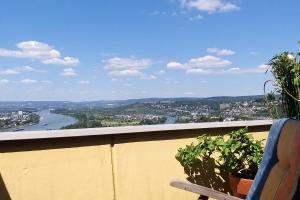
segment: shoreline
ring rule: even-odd
[[[39,117],[39,122],[37,123],[31,123],[19,126],[2,129],[1,128],[0,132],[17,132],[30,131],[57,130],[61,130],[63,127],[77,123],[79,121],[75,118],[70,116],[60,114],[52,113],[47,109],[48,110],[42,110],[35,113],[40,116]]]

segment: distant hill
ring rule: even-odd
[[[213,103],[217,104],[224,103],[230,103],[240,101],[259,101],[263,100],[263,95],[255,95],[253,96],[239,96],[235,97],[227,96],[212,97],[206,98],[184,97],[176,98],[145,98],[139,99],[117,100],[111,100],[89,101],[78,102],[64,101],[30,101],[0,102],[0,110],[17,110],[19,109],[38,110],[56,108],[114,108],[141,103],[153,103],[162,102],[162,103],[187,102]]]

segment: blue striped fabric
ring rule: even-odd
[[[300,177],[298,180],[297,188],[292,199],[293,200],[299,200],[300,198]]]
[[[259,169],[255,177],[252,187],[251,187],[246,199],[249,200],[259,200],[262,191],[265,183],[273,166],[278,162],[277,155],[277,146],[279,138],[281,131],[285,124],[289,119],[283,119],[276,121],[271,127],[266,146],[264,151],[264,155]]]

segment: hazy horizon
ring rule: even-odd
[[[107,101],[126,101],[133,100],[152,99],[194,99],[192,98],[199,99],[205,99],[214,98],[227,97],[231,98],[240,97],[244,97],[261,96],[265,96],[262,94],[256,94],[252,95],[247,95],[229,96],[211,96],[205,97],[187,96],[169,97],[150,97],[138,98],[120,99],[104,99],[86,100],[79,101],[73,100],[0,100],[0,103],[7,102],[48,102],[46,101],[53,102],[75,102],[73,103],[82,102],[88,102]]]

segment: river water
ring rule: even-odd
[[[167,119],[165,122],[165,124],[174,124],[176,122],[177,118],[177,117],[168,116],[166,117]]]
[[[49,110],[43,110],[39,112],[36,113],[40,116],[40,121],[38,124],[32,125],[30,127],[30,125],[22,127],[22,131],[31,131],[50,130],[54,130],[61,129],[62,127],[76,123],[77,120],[76,119],[72,117],[59,114],[52,113],[51,114]],[[11,131],[15,131],[17,129],[11,129]]]
[[[74,118],[69,116],[58,114],[52,113],[48,110],[43,110],[36,113],[40,116],[40,121],[38,124],[32,125],[28,125],[23,127],[17,128],[13,128],[8,131],[32,131],[51,130],[57,130],[62,128],[62,127],[70,125],[75,123],[78,121]],[[165,124],[174,124],[177,118],[176,117],[168,116],[166,121]]]

